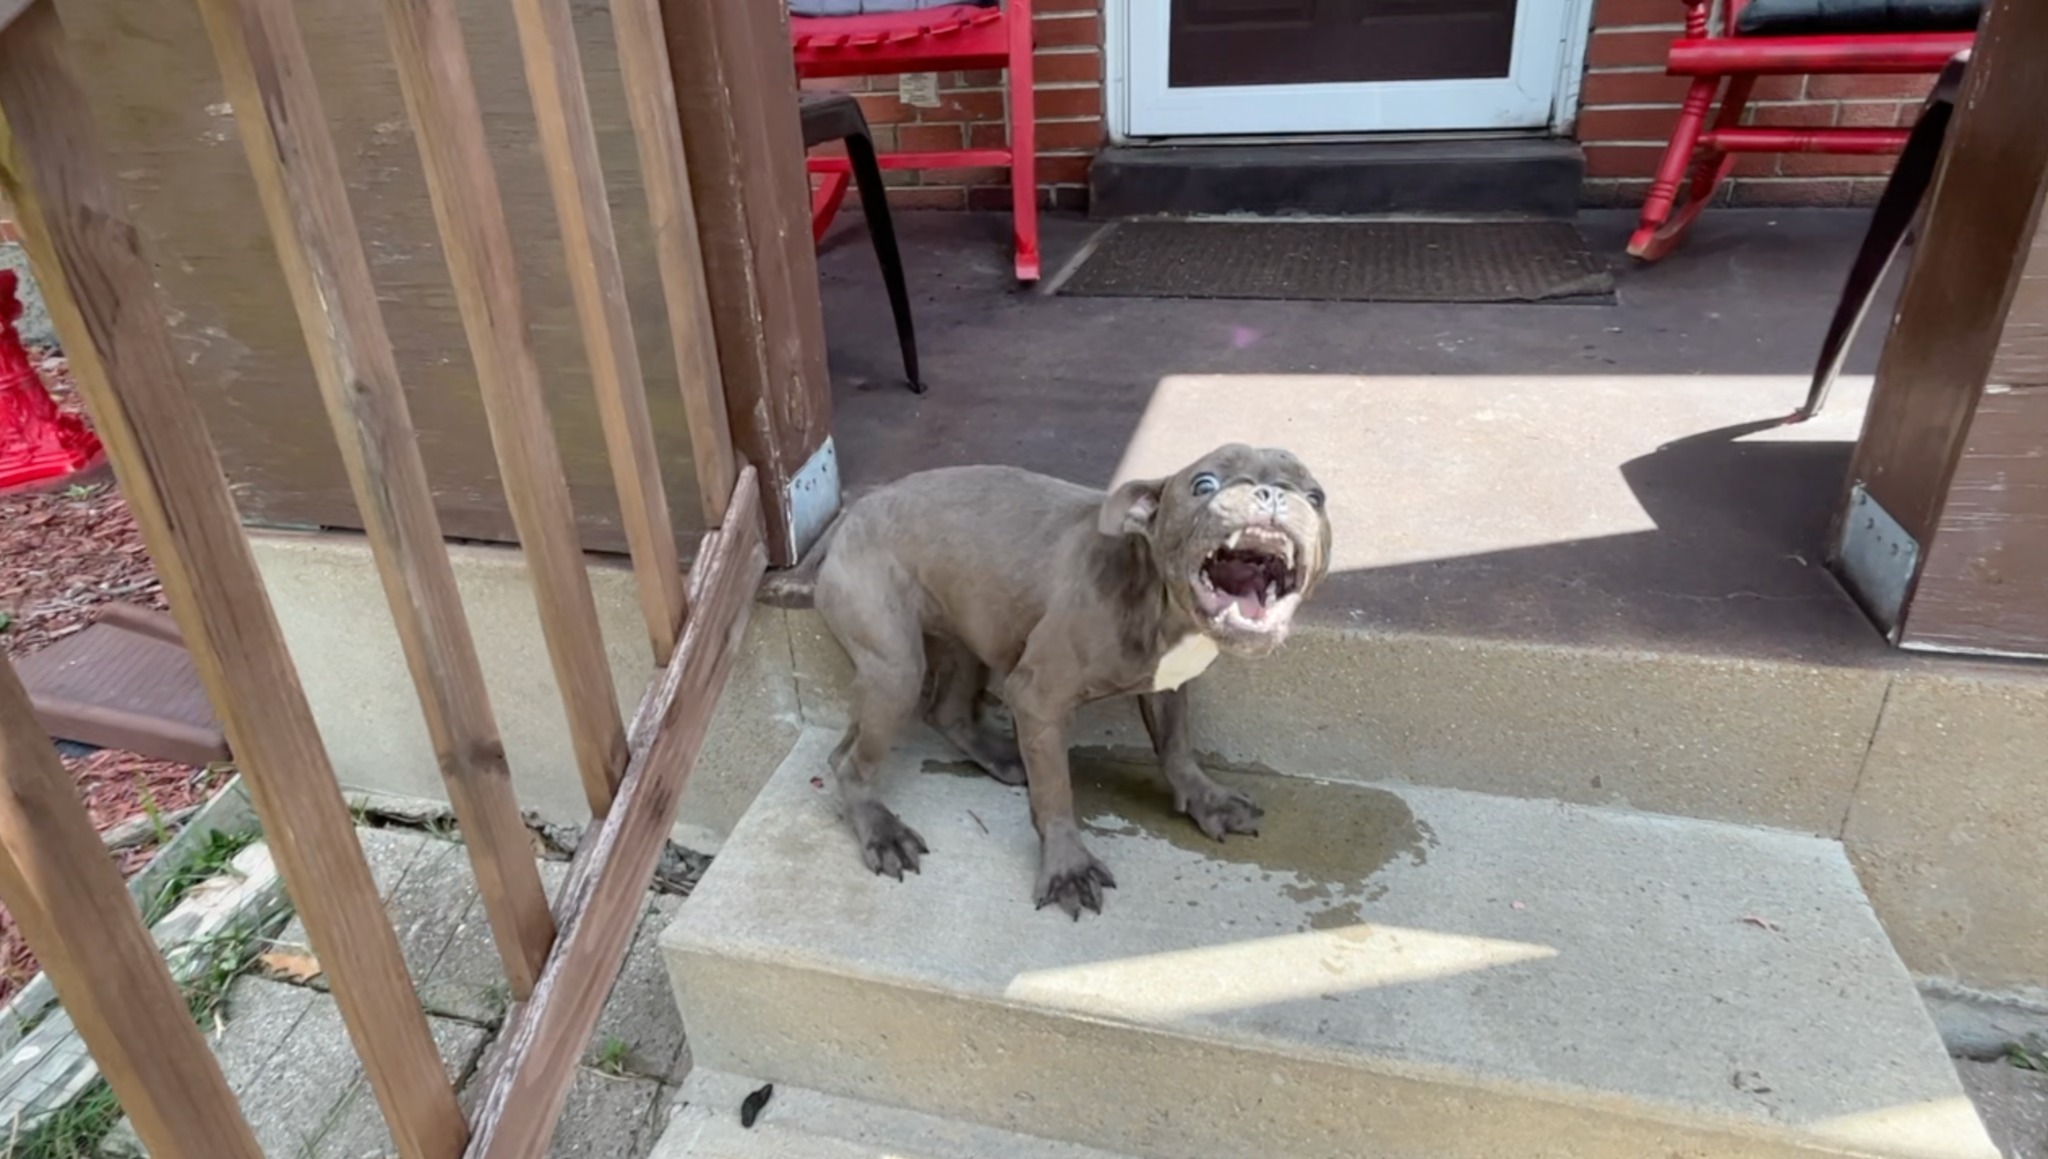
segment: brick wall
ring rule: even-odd
[[[1586,203],[1593,205],[1639,206],[1670,135],[1688,81],[1663,75],[1666,46],[1683,28],[1680,0],[1597,0],[1577,130],[1587,156]],[[1101,0],[1036,0],[1037,79],[1041,204],[1083,208],[1088,160],[1105,140]],[[999,144],[1005,115],[1001,72],[942,74],[936,108],[912,108],[899,101],[897,77],[812,83],[857,92],[882,148],[964,148]],[[1745,122],[1770,126],[1886,126],[1910,124],[1931,85],[1930,76],[1776,77],[1760,80]],[[1758,154],[1743,156],[1719,198],[1741,204],[1842,206],[1873,203],[1894,160],[1890,157]],[[1008,173],[996,169],[959,172],[891,173],[892,201],[905,208],[1008,208]]]
[[[1689,80],[1663,75],[1666,48],[1682,30],[1683,6],[1676,0],[1597,0],[1577,130],[1587,156],[1587,203],[1632,206],[1640,204],[1671,134]],[[1909,125],[1933,84],[1931,76],[1791,77],[1760,78],[1744,122],[1767,127]],[[1874,203],[1894,158],[1797,154],[1742,155],[1720,197],[1737,204],[1842,206]]]
[[[1103,103],[1103,28],[1099,0],[1034,0],[1038,176],[1041,204],[1077,210],[1085,205],[1088,164],[1106,138]],[[921,150],[998,147],[1004,142],[1006,114],[1002,71],[939,74],[938,107],[914,107],[901,101],[897,77],[852,78],[806,82],[806,87],[852,91],[858,96],[881,151],[897,148]],[[925,209],[1008,209],[1011,201],[1006,169],[976,169],[960,171],[887,172],[893,206]]]

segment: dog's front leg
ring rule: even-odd
[[[1084,846],[1075,815],[1068,757],[1069,720],[1074,706],[1060,698],[1046,697],[1026,673],[1007,681],[1006,698],[1010,705],[1024,762],[1033,821],[1041,839],[1041,863],[1035,886],[1035,903],[1040,908],[1055,903],[1077,921],[1083,907],[1100,914],[1103,889],[1116,887],[1110,871]]]
[[[1140,695],[1139,710],[1174,796],[1175,809],[1188,815],[1206,835],[1221,842],[1230,833],[1257,835],[1263,811],[1248,795],[1217,783],[1201,769],[1193,754],[1187,697],[1183,688]]]

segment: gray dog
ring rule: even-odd
[[[1302,463],[1288,451],[1229,444],[1167,478],[1127,482],[1110,494],[1005,466],[948,468],[911,475],[856,501],[833,530],[816,582],[816,606],[856,668],[854,723],[830,761],[864,861],[876,873],[916,872],[926,842],[879,799],[875,773],[902,728],[922,704],[928,721],[960,751],[1005,784],[1027,784],[1032,817],[1042,843],[1035,903],[1100,912],[1103,888],[1115,886],[1109,870],[1084,846],[1075,817],[1068,761],[1070,717],[1082,703],[1134,693],[1179,809],[1212,838],[1256,833],[1262,810],[1245,795],[1216,784],[1194,761],[1184,684],[1204,671],[1220,650],[1263,656],[1283,642],[1295,611],[1327,572],[1331,532],[1320,487]],[[976,704],[992,670],[1015,723],[1015,740],[977,719]]]

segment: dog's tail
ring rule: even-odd
[[[847,504],[843,504],[820,535],[809,555],[809,562],[821,562],[826,556],[832,543],[845,520],[848,508]]]
[[[846,508],[842,505],[802,559],[786,573],[789,581],[803,587],[814,584],[820,569],[845,518]]]

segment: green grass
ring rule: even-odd
[[[614,1036],[604,1039],[596,1053],[594,1061],[595,1068],[606,1075],[617,1077],[625,1074],[628,1057],[632,1048],[631,1044],[620,1038]]]
[[[95,1082],[82,1096],[27,1130],[9,1129],[0,1142],[0,1159],[94,1159],[123,1112],[104,1079]],[[190,943],[179,952],[201,959],[199,974],[183,988],[194,1021],[206,1029],[215,1021],[233,980],[250,967],[256,952],[255,939],[237,932]],[[222,832],[211,833],[189,862],[170,876],[144,906],[145,920],[152,924],[161,919],[198,883],[232,871],[231,861],[260,836],[253,832],[234,834]]]
[[[205,880],[231,872],[233,859],[259,839],[260,833],[252,829],[246,832],[232,833],[220,830],[209,834],[187,862],[168,877],[143,907],[145,922],[152,925],[170,912],[194,886]]]
[[[2048,1073],[2048,1054],[2024,1044],[2015,1042],[2007,1045],[2006,1052],[2006,1060],[2014,1067],[2039,1073]]]
[[[102,1142],[119,1120],[122,1110],[105,1080],[98,1080],[79,1098],[25,1132],[10,1131],[0,1155],[6,1159],[96,1159]]]
[[[151,789],[137,777],[138,802],[151,826],[155,847],[160,850],[166,845],[171,835],[162,810]]]

